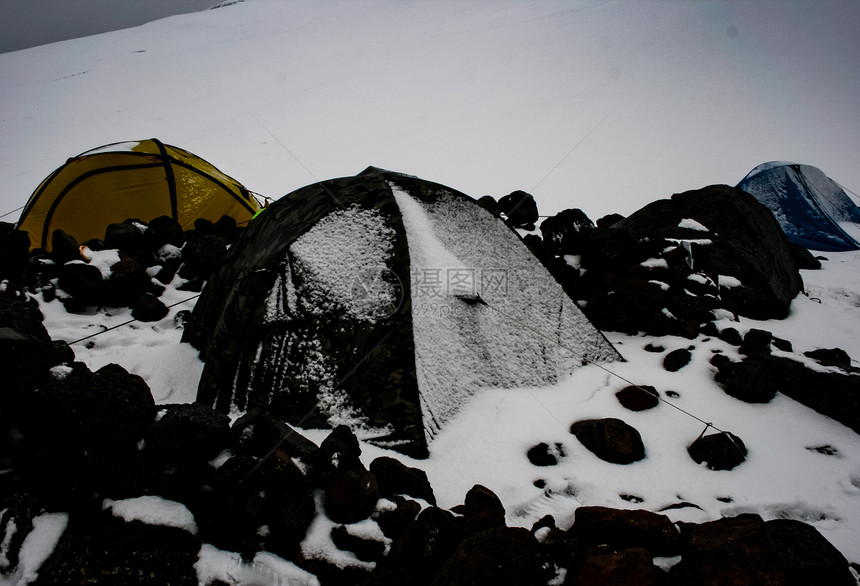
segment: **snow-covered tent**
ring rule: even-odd
[[[736,186],[751,194],[773,212],[790,241],[813,250],[830,251],[857,250],[860,246],[860,210],[840,186],[816,167],[784,162],[769,162],[756,167]]]
[[[306,427],[348,424],[365,439],[419,457],[427,456],[429,443],[470,397],[483,389],[546,386],[588,361],[619,360],[619,354],[578,308],[512,229],[469,197],[446,187],[402,174],[371,168],[356,176],[330,180],[305,187],[278,200],[253,221],[228,252],[224,263],[205,288],[184,336],[199,349],[205,364],[196,399],[225,412],[261,407],[282,420]]]

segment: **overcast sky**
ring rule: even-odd
[[[0,54],[49,43],[141,25],[147,22],[172,15],[203,10],[219,3],[219,0],[0,0]]]

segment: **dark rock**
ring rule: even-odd
[[[190,281],[201,280],[206,281],[221,261],[226,253],[229,242],[222,236],[213,234],[194,238],[188,240],[182,250],[182,265],[179,270],[179,276]]]
[[[264,460],[243,456],[233,456],[217,470],[208,499],[201,499],[195,514],[200,530],[201,538],[221,548],[251,553],[263,549],[290,557],[306,533],[316,514],[312,492],[306,477],[284,452],[276,450]],[[266,531],[259,531],[265,525]]]
[[[491,213],[495,216],[499,216],[501,212],[500,208],[497,201],[493,197],[489,195],[485,195],[477,200],[478,205]]]
[[[660,508],[657,512],[663,512],[671,510],[688,509],[693,508],[691,509],[704,510],[696,504],[685,501],[680,501],[682,502],[673,503]]]
[[[0,296],[0,370],[4,378],[4,401],[8,407],[25,393],[48,381],[50,368],[63,362],[74,359],[74,355],[64,343],[56,344],[52,342],[42,322],[42,315],[35,300],[22,296]]]
[[[376,521],[380,528],[386,536],[393,540],[400,538],[409,528],[421,511],[421,506],[415,501],[395,495],[386,498],[395,504],[395,509],[385,509],[374,512],[372,516]]]
[[[556,529],[551,529],[540,541],[540,546],[544,557],[547,562],[547,570],[556,574],[560,578],[566,575],[568,579],[563,583],[572,584],[576,572],[583,562],[589,549],[589,544],[582,540],[571,536],[569,532]],[[559,583],[559,578],[554,582],[546,581],[550,583]]]
[[[597,220],[596,224],[597,228],[602,229],[608,228],[612,226],[618,222],[624,219],[624,215],[613,213],[602,217]]]
[[[737,436],[729,432],[723,432],[698,437],[687,449],[692,459],[700,464],[704,463],[712,470],[731,470],[746,460],[747,450],[744,442]]]
[[[658,253],[659,249],[643,251],[644,247],[629,233],[612,229],[590,231],[582,243],[582,264],[583,268],[603,273],[602,277],[613,274],[624,273],[628,269],[649,257],[648,252]]]
[[[556,523],[554,518],[550,515],[546,515],[534,523],[530,531],[534,535],[538,533],[546,530],[553,531],[557,529]]]
[[[815,584],[852,585],[854,581],[845,558],[812,527],[798,521],[788,520],[775,520],[765,523],[757,514],[743,514],[736,517],[725,518],[698,525],[683,525],[686,542],[681,561],[670,569],[668,583],[673,586],[693,583],[710,585],[735,584],[768,584],[792,586]]]
[[[116,518],[105,517],[94,522],[77,522],[73,519],[61,537],[54,551],[39,570],[35,586],[52,586],[58,584],[70,584],[163,586],[167,584],[179,586],[196,586],[198,582],[194,567],[201,544],[199,539],[187,531],[172,527],[145,524],[138,521],[124,522]]]
[[[528,530],[520,528],[496,527],[465,539],[459,546],[453,555],[441,568],[433,581],[434,585],[449,586],[485,584],[518,586],[524,584],[532,584],[545,583],[547,577],[542,569],[542,560],[538,542]]]
[[[696,271],[714,275],[732,275],[741,282],[743,286],[732,288],[721,288],[721,305],[727,309],[755,319],[782,319],[788,314],[790,302],[804,287],[786,237],[772,213],[750,195],[738,189],[723,185],[715,185],[698,190],[673,195],[671,199],[653,202],[613,226],[609,231],[625,231],[639,241],[644,239],[659,240],[664,238],[687,239],[709,239],[711,244],[691,244],[689,255]],[[686,218],[693,218],[708,228],[708,233],[680,227],[679,223]]]
[[[97,238],[93,238],[83,243],[83,246],[87,247],[92,251],[102,251],[107,249],[103,241]]]
[[[146,247],[152,250],[157,250],[167,244],[179,247],[183,246],[184,240],[183,232],[179,223],[170,216],[164,215],[151,220],[145,233]]]
[[[281,449],[290,456],[297,458],[309,466],[317,462],[319,458],[319,449],[317,445],[300,434],[293,428],[285,423],[272,417],[260,409],[252,409],[233,423],[231,430],[235,442],[252,455],[260,457],[264,456],[276,449]]]
[[[676,372],[688,364],[692,357],[691,351],[686,348],[680,348],[670,352],[664,357],[663,364],[664,369],[670,372]]]
[[[648,586],[662,584],[662,572],[652,563],[651,554],[643,547],[633,547],[620,550],[615,550],[611,548],[595,548],[587,552],[571,583],[579,585],[600,586],[627,585]]]
[[[374,475],[368,471],[345,470],[337,474],[326,486],[324,503],[327,516],[336,523],[354,523],[367,518],[371,515],[379,498],[379,489]]]
[[[52,242],[51,255],[57,264],[61,265],[74,260],[81,260],[79,244],[75,238],[61,230],[55,230],[52,235]]]
[[[325,483],[326,479],[330,479],[343,472],[348,471],[365,472],[366,470],[360,459],[361,449],[358,440],[350,428],[345,425],[339,425],[326,437],[320,445],[314,472],[321,477],[321,482]]]
[[[626,510],[595,506],[583,506],[576,509],[574,524],[567,533],[592,545],[601,545],[605,544],[617,549],[632,547],[641,547],[647,549],[652,556],[677,556],[681,550],[680,534],[667,516],[645,510]]]
[[[757,514],[744,514],[734,517],[725,518],[697,525],[681,525],[687,539],[681,561],[670,569],[668,582],[672,585],[705,584],[715,586],[725,584],[784,584],[781,573],[768,562],[762,537],[764,522]]]
[[[23,275],[29,264],[29,255],[30,241],[28,233],[24,231],[16,230],[13,225],[5,222],[0,222],[0,281],[7,280],[19,284],[23,279]]]
[[[847,367],[851,367],[851,358],[845,351],[839,348],[825,349],[820,348],[810,351],[804,352],[805,356],[812,358],[823,364],[831,366]]]
[[[194,232],[198,235],[211,235],[214,231],[214,224],[211,220],[203,218],[197,218],[194,222]]]
[[[553,447],[543,442],[541,442],[528,450],[527,455],[530,462],[536,466],[553,466],[557,464],[560,458],[565,456],[563,446],[557,442]]]
[[[260,471],[263,492],[265,496],[264,505],[259,523],[268,525],[269,533],[266,546],[272,551],[280,552],[283,556],[291,554],[305,536],[308,529],[316,515],[316,508],[311,487],[304,474],[285,452],[276,449],[263,463]]]
[[[715,379],[727,394],[747,402],[767,402],[772,399],[776,392],[780,392],[824,415],[828,416],[860,433],[860,396],[857,392],[860,376],[835,372],[819,372],[806,368],[800,363],[791,359],[760,354],[738,362],[720,361]]]
[[[75,363],[70,369],[41,387],[38,393],[30,394],[20,412],[22,438],[18,444],[17,467],[30,489],[49,506],[61,510],[73,510],[101,494],[106,495],[118,489],[136,465],[137,445],[154,418],[155,404],[146,383],[139,376],[130,374],[113,363],[92,374],[83,364]]]
[[[423,510],[402,536],[393,542],[389,556],[380,565],[377,578],[372,584],[376,585],[421,584],[430,584],[440,567],[455,551],[463,538],[462,529],[462,520],[454,516],[451,512],[432,506]]]
[[[72,297],[80,306],[96,306],[101,304],[104,280],[101,272],[97,267],[81,262],[69,262],[60,268],[58,285],[60,289]]]
[[[154,400],[146,383],[140,376],[129,373],[119,365],[109,364],[93,373],[77,362],[68,374],[53,378],[36,393],[31,396],[28,408],[32,411],[30,425],[59,443],[78,442],[91,446],[119,443],[135,443],[140,440],[153,421],[156,411]]]
[[[169,312],[168,308],[155,296],[149,293],[143,293],[132,306],[132,310],[131,314],[133,318],[139,321],[148,322],[158,321],[166,317]]]
[[[777,567],[783,570],[787,584],[800,586],[812,584],[843,585],[849,586],[854,582],[849,570],[846,558],[812,526],[797,520],[783,519],[775,519],[764,523],[763,537],[768,542],[768,549]]]
[[[771,350],[771,344],[773,340],[773,334],[766,330],[752,328],[747,332],[739,349],[741,353],[746,355],[761,354],[769,354]]]
[[[749,403],[766,403],[773,399],[776,393],[785,387],[788,382],[783,371],[778,367],[783,361],[769,356],[759,356],[754,360],[745,360],[741,362],[733,362],[725,358],[717,361],[715,356],[712,362],[718,369],[715,379],[722,387],[726,393],[736,398]]]
[[[650,342],[644,346],[644,349],[649,352],[656,353],[660,353],[665,351],[665,347],[659,344],[657,344]]]
[[[535,234],[527,234],[523,237],[523,241],[529,249],[537,258],[541,259],[547,257],[548,253],[542,239]]]
[[[109,307],[118,307],[131,306],[141,296],[142,292],[147,291],[151,286],[151,279],[143,268],[133,259],[124,253],[119,253],[120,260],[110,267],[111,273],[104,285],[102,298],[103,304]]]
[[[378,561],[383,557],[385,549],[385,543],[379,541],[367,539],[362,537],[351,534],[347,528],[343,525],[338,525],[331,530],[331,538],[336,547],[341,550],[354,553],[359,560],[370,562],[374,562]]]
[[[137,257],[141,251],[145,243],[144,232],[139,226],[132,222],[126,222],[122,223],[116,223],[108,225],[105,233],[104,246],[109,249],[117,249],[130,257]]]
[[[807,249],[799,245],[790,242],[790,247],[792,255],[799,269],[808,270],[818,270],[822,267],[820,261]]]
[[[744,340],[737,329],[732,327],[727,327],[719,332],[719,338],[729,344],[736,346],[740,346]]]
[[[208,462],[230,445],[229,417],[207,406],[198,403],[184,404],[162,405],[164,412],[150,428],[146,436],[146,450],[170,462]]]
[[[584,446],[600,458],[606,461],[619,464],[627,464],[644,459],[645,451],[639,432],[634,428],[619,419],[608,418],[579,421],[573,424],[570,430]]]
[[[239,231],[236,220],[232,217],[227,215],[223,215],[213,224],[213,229],[215,233],[222,236],[231,242],[235,239]]]
[[[659,394],[655,387],[649,385],[635,386],[632,385],[620,390],[615,395],[621,405],[630,410],[637,412],[647,410],[656,407],[659,402]]]
[[[594,224],[581,209],[568,209],[546,219],[541,223],[540,230],[546,247],[553,255],[574,254],[579,252],[584,233],[595,229]]]
[[[382,456],[375,459],[371,462],[369,469],[375,475],[379,489],[379,496],[386,497],[403,494],[422,499],[432,505],[437,504],[433,491],[426,474],[423,470],[409,467],[394,458]]]
[[[499,199],[498,204],[501,211],[507,218],[508,223],[511,227],[532,230],[539,217],[537,205],[533,196],[523,191],[517,190]]]
[[[791,342],[774,336],[772,341],[772,345],[778,350],[785,352],[793,352],[793,346]]]
[[[466,535],[473,535],[487,529],[505,526],[505,510],[498,496],[489,489],[481,485],[475,485],[467,492],[462,510],[465,521],[464,531]]]

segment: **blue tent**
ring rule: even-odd
[[[752,195],[772,211],[790,241],[813,250],[828,251],[844,251],[860,249],[860,209],[839,185],[816,167],[785,162],[768,162],[753,169],[737,186]]]

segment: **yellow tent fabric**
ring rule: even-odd
[[[216,221],[224,215],[232,217],[239,223],[249,221],[260,208],[257,202],[242,185],[204,160],[189,152],[153,139],[140,141],[116,143],[96,148],[70,159],[42,182],[30,198],[18,222],[17,228],[29,233],[32,248],[42,248],[50,252],[52,233],[60,228],[81,243],[94,238],[103,238],[108,225],[133,218],[148,222],[159,216],[168,215],[176,219],[183,229],[192,228],[195,220],[201,218]]]

